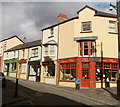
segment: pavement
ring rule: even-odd
[[[73,89],[75,88],[65,87],[58,86],[47,84],[35,82],[19,79],[19,84],[23,86],[31,89],[37,91],[45,92],[49,93],[54,94],[65,97],[69,99],[73,100],[77,102],[81,102],[85,104],[94,106],[97,105],[104,105],[105,107],[109,106],[108,107],[112,106],[113,107],[120,107],[120,101],[117,97],[116,88],[104,88],[88,89],[82,88],[79,90]],[[19,102],[23,100],[23,101],[28,100],[32,100],[28,95],[20,90],[18,92],[18,98],[14,97],[13,92],[14,94],[14,88],[12,88],[16,86],[10,86],[10,89],[8,89],[4,88],[3,91],[7,92],[7,94],[3,94],[3,105],[14,104],[15,102]],[[15,82],[15,78],[13,78],[7,77],[8,80]],[[7,85],[9,85],[8,83]]]

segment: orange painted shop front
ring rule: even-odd
[[[83,87],[96,88],[96,83],[101,83],[102,80],[104,83],[104,79],[102,75],[103,73],[103,76],[105,72],[109,72],[109,76],[111,81],[111,75],[112,75],[116,72],[118,71],[118,61],[117,59],[103,58],[102,62],[101,59],[102,58],[92,57],[77,57],[75,58],[59,59],[58,64],[59,62],[59,66],[58,81],[59,85],[64,82],[64,84],[70,82],[70,83],[74,83],[75,85],[75,82],[76,78],[80,78],[81,82],[80,86]],[[102,65],[103,70],[101,70],[101,61],[103,66]],[[113,71],[115,72],[112,72]]]

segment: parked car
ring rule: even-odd
[[[2,87],[5,87],[6,85],[6,80],[5,76],[3,72],[0,72],[0,82],[2,82]]]

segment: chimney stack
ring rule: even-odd
[[[68,19],[67,15],[60,13],[58,16],[58,23],[59,23]]]

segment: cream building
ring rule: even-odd
[[[4,62],[3,64],[4,51],[5,51],[11,48],[20,44],[23,44],[24,43],[21,39],[16,36],[12,36],[12,37],[5,39],[1,41],[0,42],[0,69],[1,67],[0,72],[4,71],[3,70]]]
[[[50,32],[50,28],[51,29],[58,27],[58,33],[57,35],[58,39],[57,43],[58,45],[57,49],[58,55],[57,61],[58,61],[57,65],[58,71],[55,73],[59,75],[58,76],[56,75],[57,80],[58,78],[58,84],[64,86],[75,87],[75,80],[80,77],[81,83],[80,87],[98,88],[107,86],[106,85],[106,79],[109,78],[110,82],[110,86],[112,87],[116,86],[116,81],[118,77],[118,54],[117,56],[118,50],[118,39],[116,17],[118,17],[114,14],[98,11],[92,7],[86,6],[77,12],[78,16],[70,19],[68,19],[59,23],[46,28],[42,29],[43,33],[43,44],[45,43],[44,41],[48,39],[46,38],[49,37],[49,33],[46,33],[47,31]]]

